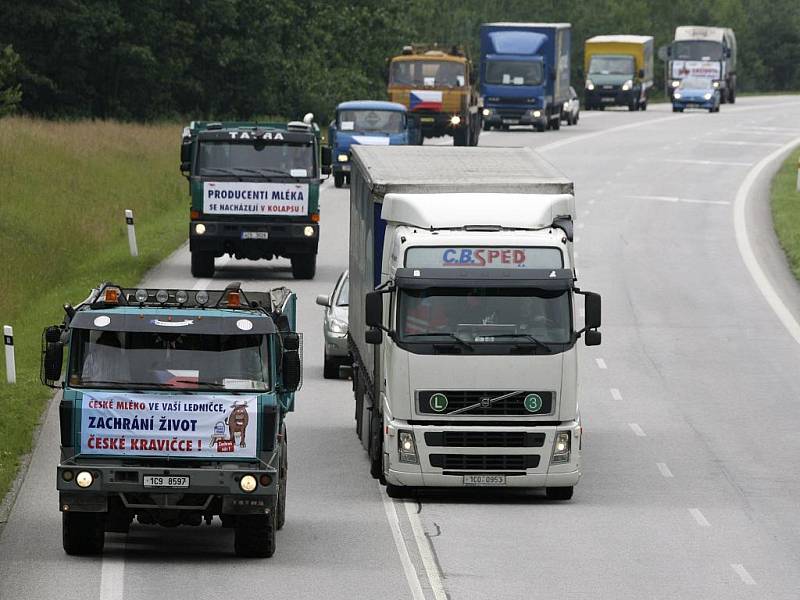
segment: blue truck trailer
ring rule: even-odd
[[[484,129],[499,128],[506,129],[512,125],[531,125],[538,131],[560,128],[560,118],[563,105],[569,100],[570,70],[571,24],[567,23],[487,23],[480,26],[481,55],[480,60],[480,91]]]

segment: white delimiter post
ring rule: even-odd
[[[136,239],[135,231],[133,214],[132,210],[126,209],[125,212],[125,218],[127,226],[128,233],[128,237],[130,252],[131,256],[136,257],[138,256],[138,249]]]
[[[4,325],[4,332],[5,358],[7,383],[12,384],[16,384],[15,356],[14,352],[13,333],[13,328],[8,325]]]

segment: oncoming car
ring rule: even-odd
[[[578,124],[580,108],[580,102],[576,92],[572,86],[569,87],[569,98],[563,105],[561,116],[561,119],[567,123],[567,125],[573,125]]]
[[[683,79],[673,93],[673,112],[682,112],[687,108],[697,108],[706,109],[710,112],[718,112],[720,107],[721,99],[720,92],[717,84],[710,78],[688,77]]]
[[[348,314],[349,296],[348,271],[344,271],[340,276],[335,285],[331,295],[318,295],[315,302],[325,308],[323,328],[325,341],[324,350],[324,365],[323,374],[326,379],[334,379],[339,378],[339,367],[350,363],[350,357],[347,338],[348,328]]]

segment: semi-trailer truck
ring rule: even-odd
[[[389,496],[401,496],[420,486],[545,488],[550,499],[569,499],[581,474],[581,425],[577,386],[577,343],[582,334],[587,345],[600,344],[600,296],[577,288],[572,239],[574,208],[573,184],[529,148],[354,147],[351,191],[349,341],[353,362],[356,430],[369,456],[370,473],[386,485]],[[584,294],[585,324],[578,325],[578,296]]]
[[[666,79],[667,89],[672,93],[680,85],[680,81],[687,77],[712,79],[715,88],[719,89],[722,103],[734,103],[736,96],[736,80],[737,44],[734,32],[731,28],[698,26],[678,26],[675,31],[674,39],[670,46],[666,47],[667,66]]]
[[[602,35],[587,39],[584,46],[585,98],[584,103],[587,110],[602,109],[608,106],[627,106],[630,111],[647,110],[648,90],[653,86],[654,68],[653,37],[633,35]]]
[[[571,25],[567,23],[487,23],[480,26],[481,57],[480,62],[480,92],[484,129],[498,128],[507,129],[512,125],[531,125],[538,131],[560,128],[561,114],[564,103],[569,100],[570,68]]]

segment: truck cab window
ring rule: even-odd
[[[594,75],[598,74],[607,75],[623,75],[632,76],[635,71],[633,57],[623,56],[594,56],[591,60],[589,68],[589,75]]]
[[[701,41],[676,41],[673,47],[672,59],[685,60],[722,60],[722,46],[719,42]]]
[[[339,114],[339,126],[342,131],[378,131],[390,133],[397,133],[402,132],[405,128],[405,117],[402,112],[381,110],[342,110]],[[343,128],[342,123],[347,124]]]
[[[246,174],[247,169],[258,171],[260,169],[279,171],[289,174],[294,170],[305,170],[309,176],[314,172],[314,154],[311,144],[286,143],[282,144],[248,143],[232,143],[225,141],[201,141],[199,149],[197,163],[197,175],[219,175],[221,171],[230,171],[237,175]]]
[[[417,86],[432,85],[438,87],[463,87],[466,83],[466,69],[464,63],[451,61],[396,61],[392,63],[390,71],[390,85],[410,85]]]
[[[509,61],[505,60],[490,60],[486,62],[486,83],[494,84],[515,85],[541,85],[543,81],[543,66],[542,62]]]

